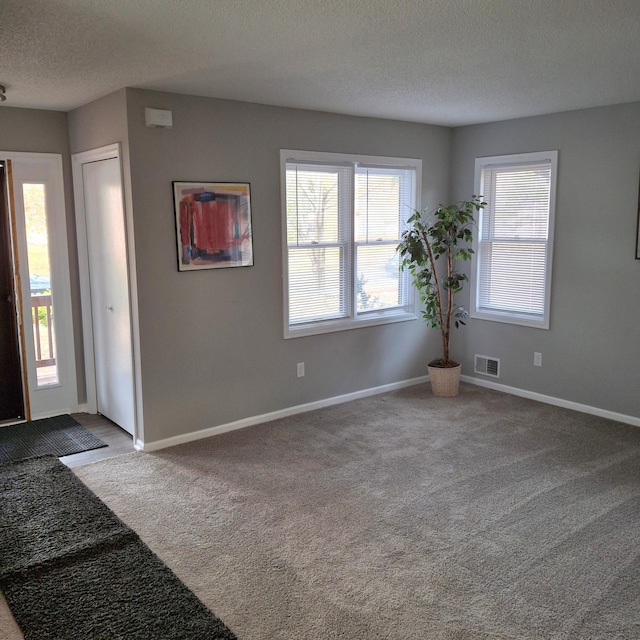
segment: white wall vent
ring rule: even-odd
[[[145,107],[145,123],[147,127],[155,128],[172,129],[172,111]]]
[[[474,371],[476,373],[493,377],[498,378],[500,377],[500,359],[492,357],[475,354]]]

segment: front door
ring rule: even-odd
[[[25,408],[31,420],[78,411],[78,383],[75,364],[75,340],[72,312],[66,213],[62,156],[58,154],[0,151],[0,156],[6,168],[6,178],[12,196],[10,201],[4,200],[11,223],[12,253],[14,281],[20,295],[16,297],[17,317],[19,321]]]
[[[17,328],[11,243],[10,238],[9,215],[6,197],[6,168],[4,163],[0,161],[0,421],[16,421],[25,418],[21,367]]]

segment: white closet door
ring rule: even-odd
[[[97,411],[130,433],[134,433],[135,417],[134,380],[130,299],[121,169],[118,157],[82,164],[82,172],[87,238],[95,367]]]

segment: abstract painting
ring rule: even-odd
[[[247,266],[253,266],[253,256],[250,193],[250,183],[233,183],[177,182],[173,181],[173,188],[177,238],[178,266],[180,271]]]

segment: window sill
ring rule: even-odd
[[[418,319],[418,315],[414,311],[400,310],[395,312],[372,313],[364,315],[356,319],[342,319],[322,321],[285,327],[284,334],[284,338],[288,339],[355,329],[408,321]]]
[[[548,330],[549,328],[549,321],[548,317],[542,317],[529,314],[502,311],[480,310],[470,312],[469,318],[512,324],[529,327]]]

